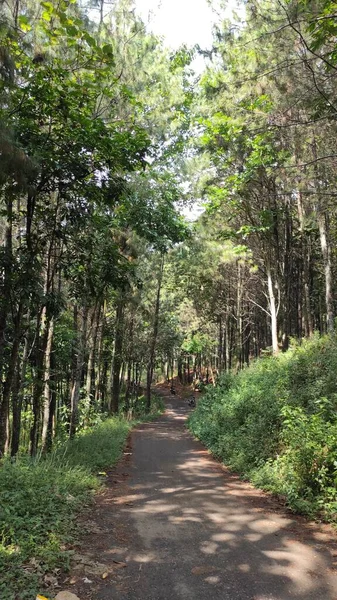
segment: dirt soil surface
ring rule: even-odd
[[[307,522],[300,517],[295,517],[275,499],[239,479],[214,460],[199,442],[195,441],[185,428],[185,422],[190,410],[185,399],[167,396],[165,414],[154,422],[140,426],[133,431],[122,461],[116,469],[108,473],[106,490],[99,496],[86,525],[88,532],[74,558],[73,570],[62,587],[77,594],[82,600],[337,600],[337,549],[336,536],[330,527]]]

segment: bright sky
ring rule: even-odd
[[[214,19],[214,15],[206,0],[136,0],[136,4],[139,13],[144,21],[149,24],[154,33],[164,36],[167,44],[172,47],[176,48],[185,43],[186,45],[191,46],[197,43],[203,48],[210,48],[212,44],[212,23]]]

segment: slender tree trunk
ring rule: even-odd
[[[302,270],[303,276],[303,310],[304,316],[305,336],[312,336],[314,328],[311,309],[310,294],[310,253],[308,241],[306,237],[304,228],[305,224],[305,215],[302,196],[300,190],[297,195],[298,201],[298,215],[300,227],[301,239],[301,252],[303,264]]]
[[[35,456],[37,451],[41,417],[41,402],[44,386],[44,362],[48,339],[49,327],[49,321],[47,321],[46,312],[46,307],[43,307],[40,318],[38,318],[36,331],[35,366],[35,375],[34,380],[32,401],[33,417],[33,422],[30,433],[30,452],[31,456]]]
[[[122,362],[122,358],[124,335],[124,300],[122,292],[120,292],[116,308],[115,342],[114,349],[114,354],[112,364],[112,382],[111,405],[110,411],[114,414],[118,413],[119,407],[120,385],[120,377]]]
[[[326,313],[326,324],[328,333],[332,333],[334,330],[334,313],[333,306],[332,283],[332,273],[331,250],[329,241],[327,217],[319,203],[318,202],[316,209],[317,218],[319,230],[321,247],[323,259],[325,279],[325,291]]]
[[[182,359],[181,354],[180,354],[177,359],[177,366],[178,374],[178,378],[181,384],[183,383],[183,368],[182,370],[183,363]]]
[[[76,303],[73,308],[73,333],[74,333],[72,346],[71,367],[71,374],[70,378],[69,387],[68,386],[69,392],[68,403],[69,411],[71,411],[71,397],[73,388],[75,383],[76,375],[77,356],[79,335],[79,320],[78,307]]]
[[[12,397],[12,425],[11,448],[11,456],[15,457],[19,449],[20,436],[21,422],[22,402],[22,398],[20,396],[21,379],[20,372],[20,357],[18,356],[13,386]]]
[[[104,352],[104,338],[106,319],[106,301],[104,301],[102,309],[100,316],[98,329],[97,334],[97,359],[96,363],[95,384],[95,396],[94,400],[96,407],[102,402],[102,408],[104,403],[102,398],[104,386],[104,380],[106,385],[107,363],[107,358]],[[104,371],[105,373],[105,381],[104,378]]]
[[[223,367],[223,327],[222,318],[220,314],[218,321],[218,362],[217,367],[220,374],[222,373]]]
[[[278,346],[278,333],[277,314],[277,310],[274,292],[274,290],[271,272],[269,267],[267,267],[267,274],[268,292],[269,304],[271,320],[271,326],[272,346],[274,355],[278,354],[279,349]]]
[[[86,380],[86,398],[87,410],[89,411],[91,405],[95,397],[95,370],[96,354],[98,334],[99,329],[100,325],[101,311],[101,305],[95,307],[92,320],[89,341],[89,351],[87,367]]]
[[[7,372],[7,376],[3,388],[3,393],[0,420],[0,455],[4,455],[5,449],[7,451],[9,444],[9,420],[10,398],[15,379],[21,338],[21,330],[23,305],[20,303],[17,314],[15,318],[13,342]]]
[[[46,349],[45,356],[44,381],[43,406],[43,415],[42,438],[42,450],[45,451],[47,450],[47,440],[48,429],[50,414],[50,405],[52,396],[50,383],[51,377],[51,361],[53,340],[54,328],[54,319],[52,318],[49,323]],[[49,440],[49,449],[51,445],[51,440]]]
[[[132,368],[132,364],[130,360],[128,361],[127,370],[127,380],[126,384],[125,403],[125,410],[128,411],[129,409],[129,402],[131,390],[131,382]]]
[[[71,394],[71,410],[70,421],[69,436],[70,438],[74,437],[78,425],[79,413],[79,407],[80,393],[83,373],[85,349],[87,334],[88,310],[87,304],[83,307],[82,324],[81,330],[79,333],[77,353],[75,377]]]
[[[239,260],[237,266],[237,300],[236,304],[237,328],[237,371],[241,369],[243,365],[242,355],[243,347],[243,337],[242,314],[242,297],[243,291],[241,267]]]
[[[21,367],[20,371],[20,356],[18,359],[16,377],[12,396],[13,412],[12,437],[11,442],[11,456],[14,457],[18,453],[20,440],[21,424],[21,414],[22,410],[25,386],[27,363],[28,365],[29,342],[28,335],[26,335],[24,346]],[[28,315],[27,322],[29,322],[29,313]]]
[[[328,215],[324,206],[324,202],[320,196],[320,189],[318,189],[316,208],[317,221],[319,230],[321,248],[323,260],[325,279],[325,293],[326,315],[326,325],[328,333],[332,333],[334,330],[334,313],[333,304],[332,281],[333,281],[332,274],[331,249],[329,230],[329,226]],[[317,186],[320,187],[320,174],[317,161],[317,147],[315,137],[313,138],[313,154],[315,162],[315,172],[317,179]]]
[[[45,445],[45,449],[47,452],[51,450],[54,436],[55,434],[56,419],[57,399],[57,390],[55,372],[55,355],[52,351],[50,358],[50,366],[49,389],[50,397],[47,428]]]
[[[149,359],[147,367],[147,375],[146,398],[146,406],[148,411],[150,411],[151,405],[151,387],[153,375],[154,368],[155,354],[156,345],[158,333],[159,321],[160,301],[160,297],[163,278],[164,264],[164,257],[162,254],[161,260],[158,281],[156,300],[154,317],[152,338],[150,344],[150,352]]]
[[[7,216],[4,238],[4,269],[2,290],[2,295],[0,305],[0,382],[3,378],[4,362],[4,356],[6,345],[6,333],[11,294],[12,280],[13,254],[13,204],[11,198],[6,198],[6,206]],[[0,396],[0,453],[4,452],[7,436],[8,405],[7,400]]]

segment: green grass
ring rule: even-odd
[[[86,468],[57,464],[47,459],[36,463],[22,459],[15,464],[5,461],[0,471],[0,596],[9,600],[27,600],[35,597],[44,574],[58,568],[66,567],[70,556],[61,546],[69,540],[74,532],[73,519],[80,507],[88,502],[92,493],[98,486],[98,480]]]
[[[70,554],[66,549],[67,542],[73,543],[77,535],[76,517],[85,506],[89,506],[95,492],[101,484],[101,480],[98,476],[99,472],[116,464],[122,453],[128,433],[136,421],[128,422],[121,418],[110,418],[96,426],[81,432],[74,440],[59,447],[49,456],[33,461],[24,456],[13,463],[9,460],[4,460],[0,469],[0,598],[5,600],[34,600],[38,592],[42,593],[44,589],[44,576],[57,575],[59,569],[68,569]],[[155,397],[152,411],[149,418],[154,418],[162,409],[162,403]],[[148,416],[143,413],[142,420],[149,420]],[[139,412],[138,419],[142,419]]]
[[[63,461],[70,467],[81,467],[92,472],[99,471],[104,469],[116,463],[120,457],[127,436],[130,429],[130,423],[123,419],[112,418],[102,422],[100,425],[83,431],[73,440],[59,449],[55,455],[55,459]]]
[[[309,515],[337,522],[337,336],[315,336],[276,358],[272,357],[262,358],[237,375],[225,375],[217,387],[208,391],[189,420],[189,428],[214,454],[230,467],[251,480],[255,485],[286,497],[288,505],[294,510]]]

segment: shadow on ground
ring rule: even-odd
[[[144,600],[207,600],[337,600],[337,580],[333,566],[333,555],[337,555],[337,547],[328,527],[320,527],[286,513],[277,501],[229,473],[210,457],[201,444],[194,440],[184,427],[189,410],[185,402],[175,398],[167,398],[167,412],[157,421],[139,427],[132,435],[132,455],[123,469],[127,484],[121,486],[118,478],[112,495],[108,493],[101,498],[99,510],[106,531],[105,542],[90,548],[108,568],[109,575],[104,582],[93,588],[88,597],[98,600]],[[113,570],[114,566],[122,565],[121,569]]]

